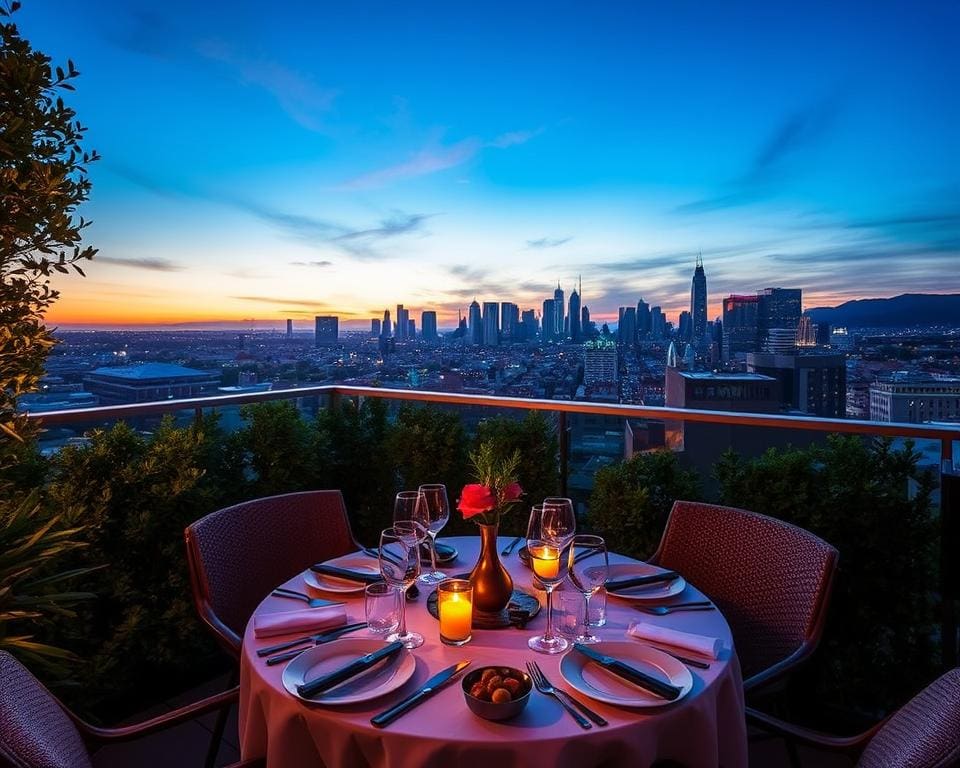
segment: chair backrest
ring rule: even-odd
[[[195,604],[201,616],[229,652],[238,656],[245,626],[257,605],[274,588],[316,562],[345,554],[356,549],[341,493],[335,489],[287,494],[248,501],[216,511],[186,527],[185,537]]]
[[[859,768],[943,768],[960,764],[960,668],[949,671],[928,686],[889,719],[871,740],[858,763]]]
[[[9,765],[18,768],[91,768],[90,757],[79,732],[56,700],[36,678],[9,653],[0,650],[0,765]]]
[[[799,661],[814,650],[822,634],[838,554],[836,549],[811,533],[783,521],[736,508],[685,501],[675,501],[658,550],[651,561],[678,572],[709,596],[723,612],[732,630],[746,688],[761,681],[761,673],[773,674],[775,664],[778,669]]]

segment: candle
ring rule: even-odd
[[[559,548],[545,544],[541,545],[528,546],[534,573],[542,579],[552,580],[556,580],[559,574],[559,562],[560,552]]]
[[[437,591],[441,639],[444,643],[454,645],[462,645],[471,639],[473,605],[472,600],[472,586],[468,580],[450,579],[439,584]]]

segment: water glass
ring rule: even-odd
[[[400,620],[400,594],[398,590],[383,581],[368,585],[365,589],[365,615],[369,630],[377,634],[386,634],[394,632],[399,626]]]
[[[601,587],[588,599],[588,623],[590,627],[603,627],[606,623],[606,612],[607,592],[605,587]]]
[[[566,637],[575,638],[582,635],[584,619],[583,615],[584,603],[581,593],[574,591],[565,588],[557,593],[558,604],[557,609],[557,630]]]
[[[396,587],[400,595],[399,625],[396,631],[389,634],[386,639],[391,642],[399,640],[407,648],[415,648],[423,645],[424,637],[418,633],[407,630],[405,611],[405,593],[416,580],[420,573],[420,556],[419,549],[421,528],[411,521],[398,521],[394,526],[381,532],[379,552],[379,562],[381,574],[387,584]]]

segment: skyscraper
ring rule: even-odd
[[[796,334],[800,322],[802,302],[802,289],[767,288],[758,294],[759,301],[758,324],[759,338],[761,347],[770,335],[771,329],[782,329]]]
[[[564,337],[565,319],[565,309],[564,292],[560,287],[559,281],[554,293],[554,330],[555,338],[561,339]]]
[[[337,343],[338,337],[338,316],[315,316],[315,346],[320,346]]]
[[[649,305],[641,298],[637,305],[637,330],[638,338],[642,340],[649,336],[651,329],[651,317]]]
[[[655,306],[650,309],[651,323],[651,336],[655,339],[663,339],[666,334],[666,319],[663,314],[660,306]]]
[[[723,336],[722,357],[724,361],[729,361],[738,356],[758,351],[758,323],[759,297],[754,295],[730,295],[723,300]]]
[[[593,335],[593,329],[590,317],[590,312],[588,306],[583,306],[581,312],[581,330],[584,337],[589,337]]]
[[[504,341],[516,341],[520,340],[521,336],[519,309],[516,304],[509,302],[502,302],[500,306],[501,316],[500,327]]]
[[[691,314],[685,310],[680,312],[679,319],[678,335],[681,341],[690,342],[692,338],[692,325]]]
[[[483,328],[481,310],[479,303],[475,300],[469,305],[468,318],[468,322],[470,342],[475,345],[480,345],[483,341]]]
[[[384,310],[381,332],[381,336],[384,338],[389,338],[392,334],[392,328],[390,310]]]
[[[375,337],[380,336],[381,332],[381,320],[377,318],[373,318],[371,321],[371,331],[370,329],[371,336]]]
[[[588,342],[584,345],[584,383],[587,387],[606,386],[614,385],[619,381],[618,370],[618,355],[616,345],[610,341],[599,340]]]
[[[434,342],[438,340],[437,325],[437,315],[435,311],[423,311],[421,315],[421,331],[423,340],[427,342]]]
[[[618,343],[623,346],[634,345],[636,338],[636,312],[634,307],[630,307],[620,308],[620,318],[618,328]]]
[[[416,336],[416,328],[415,319],[411,318],[408,318],[407,325],[407,333],[406,338],[409,340],[415,340]]]
[[[575,288],[569,299],[569,310],[568,314],[569,322],[569,334],[572,341],[577,342],[581,341],[582,334],[581,331],[581,302],[580,293]]]
[[[408,336],[409,322],[409,310],[405,309],[403,304],[398,304],[397,307],[396,326],[395,331],[395,338],[399,341],[405,340]]]
[[[543,301],[541,321],[542,331],[542,340],[546,342],[554,339],[556,335],[555,330],[556,315],[554,307],[554,299],[548,299]]]
[[[483,325],[482,342],[485,346],[495,346],[499,344],[499,312],[500,308],[498,302],[484,302],[482,312],[482,321]]]
[[[292,319],[286,319],[286,339],[292,339],[293,335],[293,323]]]
[[[531,340],[535,339],[538,331],[538,323],[535,310],[531,309],[522,311],[522,338],[525,340]]]
[[[800,318],[796,336],[796,347],[813,347],[817,346],[817,329],[809,315],[804,315]]]
[[[694,276],[692,277],[690,313],[692,320],[692,341],[696,348],[700,348],[703,342],[707,326],[707,285],[701,254],[697,258]]]

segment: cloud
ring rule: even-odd
[[[528,240],[525,242],[528,249],[545,249],[559,247],[569,242],[573,239],[572,237],[556,238],[543,237],[538,239]]]
[[[99,255],[95,258],[96,263],[107,263],[127,267],[147,270],[151,271],[168,272],[182,271],[183,267],[165,258],[153,257],[136,258],[132,257],[115,257]]]
[[[800,168],[794,161],[817,146],[828,134],[840,110],[840,102],[835,98],[829,98],[809,105],[795,112],[783,116],[768,137],[757,149],[748,165],[742,174],[724,186],[722,193],[679,206],[676,211],[680,213],[700,213],[749,204],[776,194],[784,182]]]
[[[541,127],[534,130],[522,131],[524,130],[503,133],[488,143],[486,146],[501,149],[523,144],[543,133],[545,128]]]
[[[350,231],[333,238],[334,243],[349,240],[376,238],[388,238],[410,233],[420,230],[423,222],[430,218],[433,214],[405,214],[398,211],[393,217],[382,220],[379,226],[370,228]]]
[[[321,260],[319,261],[295,261],[289,262],[290,265],[295,266],[322,268],[334,265],[333,262],[328,260]]]

